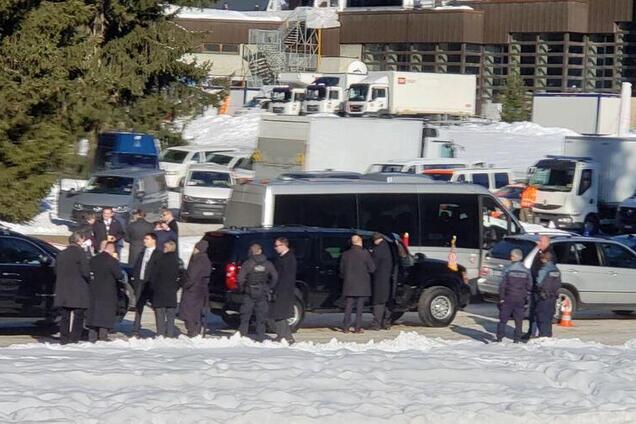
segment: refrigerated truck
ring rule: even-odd
[[[563,229],[572,229],[595,228],[614,225],[618,207],[621,202],[633,195],[636,190],[636,137],[572,136],[564,138],[563,156],[549,156],[541,160],[531,168],[530,183],[537,187],[537,196],[533,211],[541,223]]]
[[[264,116],[261,121],[256,151],[254,157],[255,179],[269,179],[288,172],[334,170],[364,173],[371,164],[385,161],[397,157],[418,158],[426,154],[430,157],[453,157],[454,149],[451,141],[436,142],[428,139],[424,124],[421,120],[411,119],[348,118],[324,117]]]
[[[368,77],[360,82],[350,84],[348,92],[348,99],[345,105],[345,113],[350,116],[381,115],[398,116],[402,115],[413,116],[447,115],[454,116],[475,116],[476,104],[476,76],[470,75],[406,72],[388,71],[386,72],[369,72]]]

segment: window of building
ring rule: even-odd
[[[563,56],[549,56],[548,59],[548,64],[560,65],[563,64],[564,60],[563,61]]]
[[[535,57],[533,56],[522,56],[520,59],[520,63],[523,65],[534,65],[535,63]]]
[[[465,62],[468,63],[475,63],[477,64],[481,62],[481,56],[475,55],[466,55],[465,58]]]
[[[570,54],[583,54],[583,46],[574,45],[570,45],[572,46],[569,46],[568,50]]]
[[[521,53],[535,53],[536,51],[536,45],[521,45]]]
[[[582,72],[583,70],[579,68],[569,68],[568,71],[568,76],[579,77],[583,76],[582,75]]]

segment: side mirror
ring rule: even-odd
[[[426,255],[418,252],[418,253],[415,254],[416,261],[418,262],[422,261],[426,259]]]
[[[53,260],[51,257],[44,255],[39,255],[38,259],[41,265],[46,266],[51,265],[53,264]]]
[[[145,196],[145,191],[137,191],[135,195],[136,198],[139,199],[143,199]]]

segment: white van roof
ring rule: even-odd
[[[399,165],[426,165],[447,164],[451,165],[462,164],[460,165],[467,164],[472,167],[480,166],[479,164],[485,165],[485,161],[474,161],[458,158],[440,158],[436,159],[422,158],[413,158],[409,159],[396,159],[390,160],[383,162],[378,162],[374,164]]]
[[[238,149],[231,147],[208,146],[202,145],[184,145],[182,146],[178,146],[170,147],[165,150],[172,150],[192,152],[197,152],[201,151],[210,152],[234,152]]]

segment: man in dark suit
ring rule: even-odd
[[[374,318],[371,329],[373,330],[388,329],[391,323],[390,312],[386,306],[391,296],[392,288],[393,258],[389,246],[381,233],[374,233],[373,238],[374,246],[372,256],[376,269],[373,275],[372,286],[372,301]]]
[[[346,303],[343,327],[343,331],[347,334],[350,330],[351,318],[352,310],[355,302],[356,310],[356,318],[354,330],[355,333],[361,333],[362,310],[364,306],[365,299],[371,295],[371,274],[375,273],[376,267],[368,251],[363,248],[363,239],[358,235],[354,235],[351,239],[352,247],[342,254],[340,266],[340,275],[343,280],[343,295],[346,299]]]
[[[145,213],[142,209],[133,210],[133,220],[126,229],[126,234],[125,239],[129,244],[128,264],[135,266],[134,265],[139,254],[143,253],[145,248],[143,240],[146,234],[153,232],[154,229],[152,224],[145,219]]]
[[[113,329],[117,318],[118,299],[117,286],[117,281],[123,279],[123,273],[119,262],[115,256],[116,247],[114,243],[108,241],[105,247],[100,254],[97,255],[90,260],[90,266],[93,276],[90,286],[90,306],[88,310],[87,323],[89,330],[89,341],[93,343],[97,341],[108,341],[108,331]]]
[[[57,255],[55,267],[56,277],[56,282],[54,306],[59,307],[61,311],[60,334],[60,341],[63,344],[79,342],[83,331],[85,311],[89,306],[89,291],[90,271],[88,257],[81,246],[84,241],[84,234],[75,231],[69,238],[69,246]]]
[[[157,264],[163,253],[157,247],[157,243],[156,234],[149,233],[144,236],[143,242],[146,249],[138,256],[132,271],[132,283],[137,299],[135,317],[132,334],[133,337],[139,337],[139,332],[141,328],[141,319],[146,302],[151,298],[151,292],[150,288],[152,281],[157,279]]]
[[[102,245],[104,241],[112,242],[116,244],[116,245],[124,238],[125,234],[122,224],[113,216],[113,211],[111,207],[105,207],[102,212],[102,219],[97,221],[93,226],[95,241],[95,252],[100,252],[102,249]]]
[[[171,210],[166,208],[161,210],[161,220],[168,225],[170,231],[174,232],[175,239],[177,251],[176,249],[177,256],[179,252],[179,245],[178,240],[179,234],[179,230],[177,222]]]

